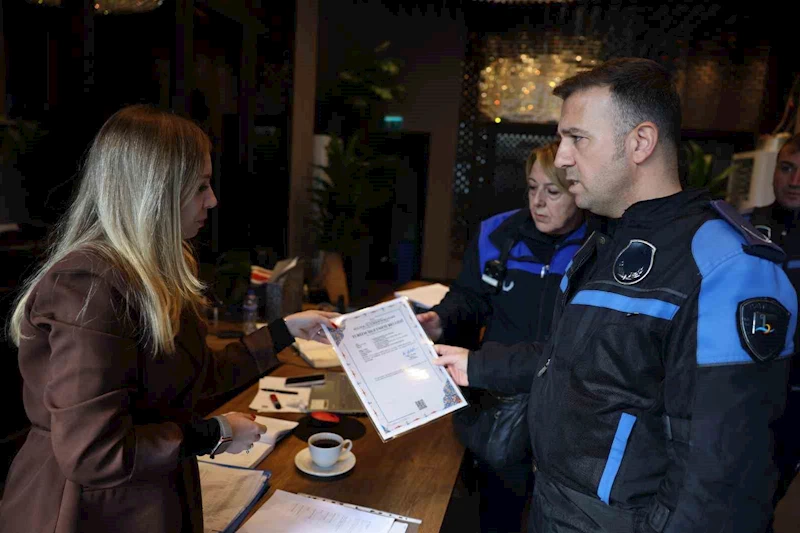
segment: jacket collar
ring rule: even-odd
[[[782,206],[777,201],[772,204],[769,207],[770,218],[775,221],[789,228],[793,228],[797,226],[800,219],[800,210],[788,209]]]
[[[555,236],[542,233],[537,229],[528,209],[522,209],[510,216],[491,233],[488,239],[500,250],[509,238],[515,241],[526,240],[531,240],[540,245],[547,246],[555,246],[581,242],[586,235],[585,222],[581,224],[578,228],[569,234]]]
[[[679,216],[700,211],[707,207],[712,198],[705,189],[686,189],[669,196],[636,202],[625,211],[620,219],[608,219],[608,228],[611,233],[619,227],[640,227],[645,228],[660,227]]]

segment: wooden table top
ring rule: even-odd
[[[256,506],[257,509],[278,489],[291,492],[308,494],[421,519],[420,533],[439,532],[465,450],[454,435],[451,416],[445,417],[386,443],[382,442],[367,416],[356,417],[366,428],[365,435],[353,441],[353,452],[356,457],[356,466],[349,472],[337,478],[317,478],[301,472],[294,464],[294,456],[308,445],[294,434],[284,438],[257,468],[272,471],[269,490]],[[270,376],[293,376],[322,371],[310,368],[291,347],[278,354],[283,363]],[[249,405],[257,391],[257,383],[252,386],[213,412],[214,415],[235,411],[250,412]],[[306,415],[295,413],[265,413],[266,416],[291,420],[299,420]],[[208,343],[211,348],[218,349],[230,340],[209,335]],[[342,371],[338,367],[327,371]]]

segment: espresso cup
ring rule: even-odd
[[[308,439],[309,449],[312,460],[316,465],[322,468],[328,468],[334,465],[339,459],[342,454],[348,452],[352,449],[352,441],[349,439],[343,439],[339,434],[325,432],[315,434]]]

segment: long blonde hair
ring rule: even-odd
[[[107,120],[95,138],[87,154],[77,196],[55,231],[53,243],[43,264],[25,284],[9,323],[9,336],[19,346],[26,303],[36,285],[49,270],[71,252],[81,249],[97,253],[122,275],[128,288],[125,297],[129,307],[139,315],[142,339],[153,354],[175,352],[174,336],[178,333],[181,313],[188,309],[201,318],[206,303],[203,293],[205,286],[197,277],[197,265],[189,245],[181,237],[181,209],[197,191],[201,181],[206,156],[210,150],[210,140],[195,122],[142,104],[121,109]],[[85,309],[93,291],[86,295]]]

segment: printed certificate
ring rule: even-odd
[[[444,368],[433,365],[432,361],[438,357],[431,342],[417,320],[405,296],[335,318],[338,329],[325,331],[370,418],[384,442],[466,406],[467,402]]]

